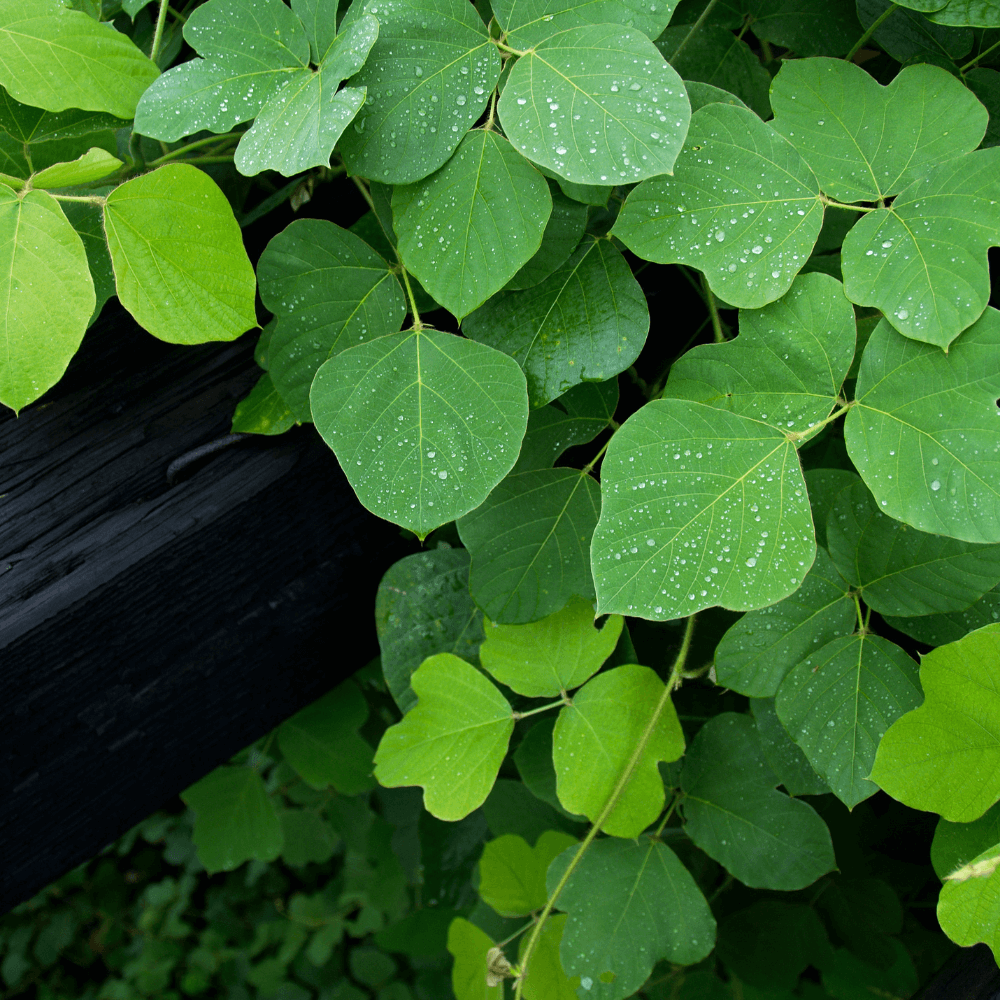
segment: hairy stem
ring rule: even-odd
[[[820,193],[819,199],[825,206],[830,207],[838,208],[865,213],[873,211],[876,209],[851,204],[843,203],[830,198]],[[884,208],[884,205],[879,206]]]
[[[864,44],[871,38],[874,33],[889,16],[900,6],[894,2],[887,10],[874,21],[858,40],[845,57],[846,61],[851,61]]]
[[[155,63],[159,54],[163,39],[163,32],[169,0],[160,0],[159,8],[150,54],[150,59]]]
[[[225,134],[217,135],[192,142],[173,150],[167,152],[162,156],[148,163],[151,168],[183,156],[193,150],[217,143],[224,143],[232,139],[240,139],[243,133],[231,132]]]
[[[785,432],[786,438],[792,441],[798,441],[812,434],[817,430],[823,427],[837,419],[849,410],[855,405],[854,401],[844,403],[825,418],[811,425],[806,429],[802,431],[789,431]]]
[[[672,64],[705,22],[709,14],[719,0],[709,0],[709,2],[692,26],[684,38],[667,61]]]
[[[991,52],[1000,47],[1000,40],[981,52],[968,62],[959,68],[959,72],[963,74],[968,70],[973,67],[983,58]]]
[[[552,709],[561,707],[570,703],[569,699],[564,697],[558,700],[524,712],[512,711],[512,717],[516,720],[523,719]]]
[[[94,195],[92,196],[78,196],[58,194],[49,190],[48,194],[60,201],[80,202],[104,206],[106,202],[106,197]]]

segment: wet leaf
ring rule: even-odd
[[[236,405],[230,430],[234,433],[252,433],[270,435],[282,434],[297,423],[287,404],[277,390],[269,374],[264,372],[250,393]]]
[[[23,143],[38,143],[50,140],[73,138],[90,134],[106,129],[116,129],[128,126],[128,121],[103,112],[85,111],[75,108],[54,112],[27,105],[13,99],[5,89],[0,86],[0,127],[10,136]]]
[[[857,16],[854,0],[750,0],[749,11],[753,18],[753,32],[755,37],[792,50],[800,57],[819,56],[844,56],[863,32]]]
[[[552,200],[552,212],[548,220],[539,249],[505,286],[505,290],[523,290],[537,285],[562,265],[579,245],[588,219],[586,206],[567,197],[554,185],[550,185]]]
[[[908,618],[885,616],[885,623],[922,642],[935,647],[956,641],[970,632],[1000,620],[1000,586],[990,591],[969,607],[961,611]]]
[[[666,27],[678,0],[658,0],[652,4],[638,0],[493,0],[493,11],[498,23],[506,34],[507,43],[514,48],[527,49],[563,30],[600,24],[617,24],[627,28],[635,28],[651,39],[656,39]]]
[[[800,748],[793,741],[777,716],[773,698],[750,698],[750,705],[762,751],[767,762],[789,795],[796,796],[825,794],[830,792],[829,786],[816,772]]]

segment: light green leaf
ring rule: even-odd
[[[587,222],[587,209],[585,205],[566,196],[557,185],[549,184],[552,201],[552,212],[545,227],[540,248],[503,288],[510,291],[527,289],[540,283],[562,265],[579,245]]]
[[[462,819],[483,803],[488,795],[507,750],[514,723],[511,707],[497,689],[475,668],[451,653],[442,653],[427,658],[410,678],[412,687],[419,703],[398,723],[385,731],[375,755],[375,776],[384,787],[419,785],[424,787],[424,807],[437,818],[450,821]]]
[[[94,147],[72,162],[58,163],[41,170],[32,177],[32,187],[39,189],[47,189],[89,184],[116,172],[123,166],[123,162],[102,149]]]
[[[181,794],[182,801],[195,812],[195,824],[192,838],[197,848],[199,859],[210,874],[221,871],[231,871],[249,859],[270,862],[277,858],[283,848],[283,835],[274,802],[267,794],[260,774],[251,767],[222,767],[214,770]]]
[[[334,42],[336,35],[339,0],[292,0],[291,5],[293,11],[302,23],[309,40],[310,48],[310,61],[317,66],[325,59]]]
[[[928,19],[935,23],[948,26],[994,28],[1000,27],[1000,3],[995,0],[951,0],[940,8],[929,14]]]
[[[563,966],[568,976],[580,976],[580,989],[595,1000],[616,1000],[633,995],[661,959],[676,965],[693,965],[707,956],[714,946],[716,925],[706,900],[689,872],[667,845],[644,836],[635,841],[608,838],[595,840],[561,892],[558,905],[569,913],[560,948]],[[574,855],[571,848],[551,863],[547,884],[552,892]]]
[[[553,914],[546,922],[530,960],[528,971],[524,981],[523,996],[528,1000],[577,1000],[577,995],[563,969],[560,954],[562,938],[568,916],[564,914]],[[523,935],[520,940],[519,953],[522,959],[530,935]]]
[[[367,88],[367,100],[352,126],[344,134],[338,145],[350,173],[389,184],[408,184],[428,176],[445,163],[484,110],[500,74],[500,59],[475,9],[464,0],[371,0],[362,8],[380,22],[379,37],[364,67],[350,80],[352,86]]]
[[[799,590],[778,603],[749,612],[732,625],[723,636],[715,650],[715,668],[719,684],[754,698],[766,698],[775,695],[784,677],[808,655],[836,638],[851,635],[857,623],[855,609],[847,583],[838,573],[826,552],[818,548],[815,561]]]
[[[780,720],[817,772],[825,778],[831,789],[850,809],[879,790],[868,778],[880,740],[893,722],[921,702],[916,663],[898,646],[877,636],[866,634],[838,638],[805,658],[783,681],[774,704]]]
[[[104,223],[120,301],[139,323],[154,336],[171,343],[192,344],[215,340],[232,340],[257,324],[254,304],[256,281],[232,209],[224,194],[206,173],[189,164],[170,164],[125,182],[108,195],[104,210]]]
[[[501,123],[511,141],[525,156],[575,183],[595,185],[629,183],[672,171],[690,119],[690,105],[680,77],[645,35],[615,24],[595,24],[567,29],[544,40],[518,59],[504,88],[498,106]]]
[[[663,396],[689,399],[801,433],[829,415],[853,360],[856,335],[854,312],[837,280],[822,274],[800,274],[783,297],[759,310],[740,310],[740,335],[734,341],[694,347],[673,364]]]
[[[686,755],[681,776],[685,830],[694,842],[744,884],[754,888],[789,890],[802,889],[835,867],[833,848],[826,824],[808,804],[775,791],[777,780],[764,758],[754,732],[754,722],[750,716],[724,712],[703,724]]]
[[[313,418],[321,435],[334,451],[359,499],[372,512],[425,537],[431,530],[478,507],[514,464],[527,421],[528,402],[524,377],[516,363],[501,353],[451,334],[432,330],[410,330],[354,346],[327,360],[316,373],[310,396]]]
[[[781,784],[790,795],[795,796],[825,794],[830,792],[829,786],[815,771],[800,748],[792,740],[779,719],[775,710],[773,698],[750,698],[750,705],[763,755]]]
[[[858,20],[854,0],[751,0],[749,10],[753,18],[753,32],[755,37],[792,50],[799,56],[844,56],[863,32]]]
[[[0,402],[17,412],[41,396],[61,378],[81,342],[95,306],[95,291],[83,242],[53,197],[42,191],[30,191],[20,197],[12,189],[0,183],[0,295],[6,305],[0,317]]]
[[[96,296],[95,305],[87,327],[93,325],[107,300],[116,294],[114,274],[103,227],[103,214],[101,206],[93,203],[64,201],[59,205],[64,214],[83,241]],[[104,189],[96,189],[93,193],[103,195],[110,193],[111,186]]]
[[[360,238],[326,220],[298,219],[272,238],[258,260],[257,273],[262,302],[279,318],[269,349],[269,371],[278,390],[299,422],[312,420],[308,391],[322,362],[350,346],[398,331],[407,310],[403,293],[387,262]]]
[[[684,737],[672,703],[668,697],[645,745],[640,740],[664,694],[664,684],[650,668],[633,664],[614,668],[592,679],[573,696],[572,703],[560,710],[553,736],[553,759],[556,771],[558,797],[564,808],[594,821],[601,812],[637,750],[642,750],[629,779],[601,830],[616,837],[636,837],[660,814],[664,805],[664,789],[656,762],[677,760],[684,752]]]
[[[678,0],[664,0],[651,4],[635,0],[494,0],[492,5],[494,16],[506,35],[507,43],[517,49],[527,49],[563,30],[597,24],[617,24],[627,28],[634,28],[654,40],[665,30]]]
[[[574,469],[562,468],[524,472],[508,476],[496,487],[482,505],[457,521],[460,537],[473,558],[470,585],[474,600],[493,621],[511,625],[535,622],[561,609],[574,594],[593,601],[595,595],[590,565],[590,544],[600,511],[600,487],[588,474]]]
[[[744,611],[773,604],[797,591],[813,562],[816,550],[807,494],[794,444],[781,431],[751,419],[686,400],[660,399],[647,404],[630,417],[612,439],[602,465],[602,510],[591,547],[599,614],[613,611],[658,620],[676,619],[714,605]]]
[[[5,89],[0,86],[0,128],[21,143],[38,143],[50,140],[73,138],[86,135],[106,129],[116,129],[127,127],[129,122],[109,114],[71,108],[58,112],[47,111],[42,108],[27,105],[13,99]]]
[[[564,850],[578,843],[576,838],[559,831],[546,831],[541,834],[535,846],[531,847],[522,837],[508,834],[486,843],[479,862],[480,876],[479,894],[484,901],[502,916],[522,916],[543,908],[547,902],[546,873],[551,861]]]
[[[121,119],[131,119],[141,95],[159,74],[159,70],[126,35],[119,33],[108,23],[100,23],[82,12],[70,10],[57,0],[24,0],[0,7],[0,82],[15,100],[53,112],[63,111],[70,108],[109,113]]]
[[[486,639],[480,650],[481,664],[499,681],[518,693],[531,697],[556,697],[581,685],[598,670],[614,650],[622,631],[623,619],[618,615],[609,616],[600,628],[596,628],[592,603],[580,597],[574,597],[559,611],[530,625],[505,625],[487,621],[485,625]]]
[[[860,589],[861,596],[868,606],[881,614],[911,616],[965,610],[1000,582],[1000,545],[981,545],[923,532],[883,514],[864,483],[858,482],[838,495],[828,516],[826,529],[830,554],[841,575],[853,586]]]
[[[1000,805],[994,805],[978,819],[968,823],[953,823],[941,818],[936,825],[930,853],[932,864],[937,875],[943,880],[957,869],[964,867],[1000,840]]]
[[[504,1000],[504,987],[502,983],[492,987],[487,986],[487,956],[495,942],[480,928],[461,917],[456,917],[449,926],[447,947],[454,960],[452,972],[452,986],[456,1000]]]
[[[847,235],[841,252],[845,289],[853,303],[879,308],[893,326],[908,337],[947,349],[957,336],[981,316],[989,301],[988,247],[1000,244],[1000,148],[992,146],[933,167],[901,193],[888,209],[877,209],[864,216]]]
[[[278,815],[282,830],[283,846],[280,856],[285,863],[294,867],[301,867],[311,863],[324,863],[330,860],[338,843],[338,838],[331,825],[310,809],[282,809]]]
[[[901,336],[885,320],[876,328],[864,352],[856,387],[856,404],[846,417],[844,431],[847,452],[884,513],[924,531],[974,542],[1000,543],[1000,414],[995,401],[1000,397],[1000,373],[995,362],[1000,343],[1000,312],[991,309],[953,345],[948,354]]]
[[[704,271],[712,291],[733,306],[756,309],[784,295],[811,252],[824,220],[818,182],[798,152],[752,112],[721,104],[709,104],[692,115],[691,128],[672,177],[660,177],[645,182],[631,192],[611,232],[641,258],[659,263],[684,263]]]
[[[933,646],[939,646],[958,640],[970,632],[1000,620],[1000,587],[996,587],[966,609],[956,612],[908,618],[885,616],[886,623],[923,643]]]
[[[276,435],[284,433],[297,423],[294,416],[286,403],[275,387],[270,375],[265,371],[247,397],[238,403],[234,412],[231,429],[232,433],[253,433],[265,435]]]
[[[545,178],[499,134],[483,129],[474,129],[463,138],[455,153],[441,169],[418,183],[395,188],[392,202],[393,226],[399,237],[398,248],[407,269],[416,275],[428,292],[460,320],[502,288],[538,250],[553,204]]]
[[[1000,798],[1000,700],[995,683],[1000,664],[1000,625],[992,624],[971,633],[959,641],[938,648],[922,656],[919,679],[925,695],[924,704],[900,718],[889,729],[879,747],[870,778],[888,793],[913,808],[936,812],[953,822],[969,822],[976,819]]]
[[[946,876],[938,901],[937,914],[941,929],[957,944],[967,947],[983,941],[993,950],[994,957],[1000,956],[1000,871],[1000,843],[996,843],[981,853],[965,865]]]

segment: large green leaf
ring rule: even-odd
[[[552,200],[552,212],[548,220],[539,249],[505,286],[505,290],[524,290],[540,283],[564,263],[578,246],[583,235],[587,220],[587,206],[569,198],[554,183],[549,183]]]
[[[947,59],[951,61],[958,60],[970,53],[973,43],[973,31],[933,23],[925,13],[915,9],[907,10],[906,7],[917,7],[917,3],[897,4],[891,0],[856,0],[859,19],[866,29],[873,27],[876,20],[891,12],[874,31],[871,39],[891,57],[901,62],[912,59],[919,62]],[[925,11],[936,4],[936,0],[923,6]]]
[[[482,505],[457,521],[460,537],[472,556],[471,587],[473,598],[492,621],[513,624],[537,621],[562,608],[573,594],[594,600],[594,587],[590,564],[590,544],[600,511],[600,487],[587,473],[565,467],[525,472],[508,476],[496,487]]]
[[[715,944],[715,921],[700,888],[674,853],[663,843],[644,836],[635,841],[606,838],[593,842],[557,899],[557,905],[569,913],[560,951],[566,974],[580,977],[581,994],[598,1000],[615,1000],[634,995],[660,959],[678,965],[696,964],[708,955]],[[552,862],[547,877],[552,892],[576,851],[572,847]]]
[[[571,182],[594,185],[629,183],[672,171],[690,120],[690,105],[680,77],[645,35],[617,24],[594,24],[568,28],[539,42],[518,59],[503,90],[498,106],[501,123],[514,146],[529,158]]]
[[[61,378],[81,342],[95,306],[95,291],[83,242],[53,197],[42,191],[29,191],[21,197],[10,188],[0,183],[0,296],[5,304],[0,319],[0,402],[17,412],[43,394]]]
[[[883,320],[873,333],[864,352],[856,387],[856,404],[846,417],[844,432],[848,453],[884,513],[926,532],[976,542],[1000,543],[1000,413],[995,402],[1000,396],[1000,371],[995,362],[1000,344],[1000,312],[991,309],[953,345],[948,354],[906,338]]]
[[[888,730],[879,748],[870,778],[893,797],[914,808],[937,812],[952,822],[969,822],[976,819],[1000,798],[1000,695],[995,682],[1000,665],[1000,625],[992,624],[971,633],[959,641],[938,648],[922,656],[919,678],[926,698],[923,704],[896,721]]]
[[[968,823],[953,823],[941,818],[936,825],[930,853],[932,864],[937,875],[942,879],[971,862],[979,855],[1000,841],[1000,805],[994,805],[978,819]]]
[[[817,772],[823,776],[834,792],[850,809],[879,790],[868,778],[880,740],[893,722],[922,701],[915,662],[898,646],[875,635],[862,634],[838,638],[807,656],[782,682],[775,704],[778,717]]]
[[[269,369],[275,384],[299,421],[312,420],[308,392],[317,370],[326,359],[355,344],[397,331],[407,312],[403,292],[385,260],[357,236],[325,220],[299,218],[271,239],[258,260],[257,271],[260,293],[264,305],[279,318],[269,349]]]
[[[82,12],[69,9],[58,0],[21,0],[0,5],[0,82],[16,101],[54,112],[75,109],[108,113],[122,119],[131,119],[141,95],[159,75],[156,65],[125,35],[115,30],[110,23],[100,23]]]
[[[475,129],[466,135],[449,161],[431,176],[414,184],[396,187],[392,198],[393,226],[399,237],[398,248],[407,269],[418,277],[426,290],[460,320],[502,288],[538,250],[553,204],[545,178],[500,135],[487,129]]]
[[[547,901],[546,872],[552,860],[577,842],[575,838],[563,832],[550,830],[542,833],[533,848],[522,837],[508,834],[486,843],[479,863],[480,871],[479,894],[496,912],[504,916],[523,916],[542,909]]]
[[[344,134],[338,146],[351,173],[392,184],[408,184],[427,176],[445,163],[483,111],[500,75],[500,59],[475,9],[464,0],[370,0],[362,9],[379,20],[379,37],[363,69],[350,80],[352,86],[367,88],[366,101],[352,126]]]
[[[511,707],[497,689],[474,667],[449,652],[428,657],[411,677],[411,685],[419,700],[400,722],[385,731],[375,755],[375,776],[384,787],[419,785],[424,787],[424,807],[437,818],[450,821],[462,819],[483,803],[488,795],[507,750],[514,723]]]
[[[884,616],[887,624],[930,646],[939,646],[958,640],[970,632],[1000,620],[1000,586],[990,591],[969,607],[959,612],[904,618],[892,616]]]
[[[660,263],[684,263],[704,271],[711,290],[733,306],[756,309],[782,296],[806,261],[821,230],[823,212],[818,182],[800,154],[782,137],[750,111],[722,104],[709,104],[692,115],[691,128],[672,177],[659,177],[643,183],[630,194],[612,230],[638,257]]]
[[[577,1000],[577,995],[563,968],[560,956],[560,946],[567,918],[566,914],[553,914],[547,919],[531,958],[529,968],[524,981],[523,996],[528,1000]],[[530,936],[526,934],[520,937],[519,952],[523,963],[523,954]]]
[[[863,32],[858,20],[854,0],[750,0],[748,6],[752,19],[754,37],[792,50],[799,56],[844,56]]]
[[[232,340],[257,324],[254,302],[256,282],[232,208],[222,191],[205,172],[187,164],[170,164],[129,180],[112,191],[105,202],[104,223],[120,302],[147,331],[169,343],[192,344],[218,340]]]
[[[797,590],[814,561],[816,549],[807,493],[794,443],[781,431],[759,421],[687,400],[661,399],[647,404],[630,417],[613,437],[602,464],[602,510],[591,547],[599,613],[612,611],[665,621],[718,605],[734,610],[748,610],[773,604]]]
[[[694,842],[744,884],[751,887],[787,890],[802,889],[836,866],[832,844],[826,824],[808,804],[775,791],[777,780],[762,754],[751,716],[724,712],[703,724],[686,755],[681,776],[685,829]]]
[[[829,786],[816,772],[798,745],[794,743],[777,716],[773,698],[750,698],[750,705],[763,755],[781,784],[791,796],[826,794],[830,791]]]
[[[250,393],[239,402],[235,408],[231,425],[231,433],[254,433],[270,436],[284,433],[297,423],[290,409],[275,387],[270,375],[264,372]]]
[[[928,15],[928,19],[934,23],[949,26],[995,28],[1000,27],[1000,2],[996,0],[948,0],[950,1]]]
[[[100,148],[94,147],[73,161],[57,163],[38,171],[32,178],[32,186],[37,189],[50,189],[90,184],[118,171],[123,165],[122,161]]]
[[[637,29],[651,39],[657,38],[667,25],[678,0],[658,0],[648,3],[637,0],[497,0],[493,4],[493,14],[506,36],[507,44],[518,49],[527,49],[565,29],[600,24],[618,24],[624,27]]]
[[[14,100],[4,88],[0,87],[0,127],[12,137],[23,143],[38,143],[51,140],[73,138],[90,134],[105,129],[117,129],[129,126],[128,121],[103,112],[85,111],[73,107],[59,112],[47,111],[43,108],[30,106]]]
[[[493,939],[477,926],[462,917],[456,917],[451,923],[448,930],[447,947],[454,960],[451,982],[456,1000],[503,1000],[504,988],[502,983],[491,987],[486,984],[487,954],[494,945]]]
[[[527,421],[528,403],[525,379],[516,362],[501,353],[451,334],[430,330],[410,330],[354,346],[327,360],[317,371],[309,398],[316,427],[336,454],[347,477],[362,503],[371,511],[424,537],[432,530],[478,507],[515,463]]]
[[[96,203],[63,201],[60,206],[64,214],[83,241],[96,296],[95,305],[88,326],[94,323],[106,301],[116,294],[115,279],[104,231],[102,207]],[[110,193],[111,187],[94,192],[102,195]]]
[[[840,468],[814,468],[806,471],[805,478],[809,493],[811,507],[818,545],[823,547],[827,545],[826,530],[827,517],[835,499],[842,489],[861,480],[856,473]]]
[[[940,894],[937,907],[937,917],[942,930],[954,941],[965,948],[980,942],[985,942],[991,949],[996,959],[1000,954],[1000,935],[997,930],[1000,923],[1000,843],[996,843],[947,876]]]
[[[577,250],[544,281],[524,291],[502,292],[466,319],[462,329],[468,337],[512,355],[526,372],[532,407],[539,407],[553,400],[584,380],[603,381],[627,369],[637,358],[645,342],[649,327],[649,313],[645,297],[622,254],[607,240],[586,236]]]
[[[556,771],[558,798],[565,809],[596,821],[640,746],[641,750],[631,776],[601,828],[613,836],[635,838],[660,814],[664,805],[664,788],[656,763],[677,760],[684,752],[684,737],[671,700],[667,700],[644,746],[640,740],[663,694],[665,686],[652,669],[632,664],[614,668],[593,678],[573,696],[572,703],[560,710],[553,736],[553,759]]]

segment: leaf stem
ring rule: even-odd
[[[867,213],[876,209],[851,204],[843,203],[830,198],[821,193],[818,198],[825,206]]]
[[[851,61],[864,44],[871,38],[874,33],[889,16],[898,8],[899,4],[893,2],[888,9],[873,22],[858,40],[845,57],[845,61]]]
[[[810,425],[809,427],[802,431],[788,431],[784,434],[788,440],[795,441],[802,440],[838,418],[849,410],[855,405],[854,401],[850,401],[845,403],[822,420]]]
[[[191,151],[212,144],[225,142],[233,138],[240,139],[243,133],[234,132],[216,135],[187,144],[170,151],[148,163],[151,168],[182,156]]]
[[[520,720],[549,710],[555,708],[571,704],[567,696],[556,701],[524,712],[512,711],[512,716],[514,720]]]
[[[228,154],[211,155],[190,158],[182,161],[183,163],[195,165],[218,163],[232,163],[234,156],[233,152]]]
[[[679,803],[682,797],[680,792],[675,792],[673,797],[659,826],[654,834],[654,838],[659,838],[667,824],[672,814]]]
[[[529,928],[535,923],[534,919],[530,920],[520,928],[502,941],[497,943],[496,947],[503,948]]]
[[[533,49],[525,50],[518,50],[511,47],[504,42],[497,39],[493,39],[494,44],[503,52],[520,57],[534,51]]]
[[[414,295],[406,268],[400,260],[400,271],[410,307],[411,314],[413,318],[413,329],[419,331],[424,327],[417,309]]]
[[[612,434],[589,463],[581,470],[581,474],[588,474],[594,467],[604,454],[612,440],[614,435]]]
[[[864,634],[865,630],[865,622],[863,616],[861,607],[860,596],[858,592],[853,592],[852,596],[855,606],[858,625],[858,634]]]
[[[709,14],[719,0],[709,0],[709,2],[692,26],[684,38],[667,61],[672,64],[687,45],[692,38],[705,22]]]
[[[160,5],[149,58],[155,63],[159,54],[163,39],[163,32],[169,0],[160,0]]]
[[[959,72],[963,74],[969,69],[973,67],[983,58],[991,52],[1000,47],[1000,40],[981,52],[968,62],[959,68]]]
[[[727,339],[722,328],[721,319],[719,315],[716,299],[709,286],[707,278],[703,273],[701,280],[713,328],[714,343],[725,343]]]
[[[80,202],[104,206],[106,202],[106,197],[94,195],[90,196],[78,196],[58,194],[51,191],[46,191],[54,198],[61,201]]]

